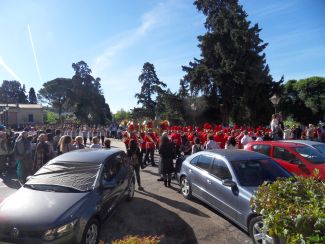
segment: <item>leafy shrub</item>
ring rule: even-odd
[[[299,123],[291,118],[292,117],[288,117],[284,122],[283,120],[284,125],[290,127],[288,128],[292,128],[293,126],[297,126],[301,124]]]
[[[155,236],[147,236],[143,237],[128,235],[129,236],[125,236],[123,239],[117,240],[115,240],[111,243],[114,244],[158,244],[160,241],[161,237]],[[104,244],[104,242],[102,241],[98,242],[101,244]]]
[[[279,179],[271,184],[266,182],[260,186],[251,201],[251,206],[257,213],[262,215],[264,224],[271,236],[277,236],[286,240],[287,243],[325,243],[325,182],[319,181],[317,178],[318,173],[316,172],[314,177],[307,178],[301,177],[283,179]]]

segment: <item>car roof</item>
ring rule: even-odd
[[[262,159],[271,158],[263,154],[252,151],[250,151],[239,149],[215,149],[217,150],[213,150],[201,151],[203,152],[207,152],[220,155],[224,157],[229,161],[252,160],[255,159]]]
[[[291,142],[279,140],[280,141],[253,141],[248,143],[248,144],[253,145],[258,145],[256,144],[265,145],[282,146],[291,147],[299,147],[304,146],[301,143]]]
[[[304,140],[284,140],[284,142],[290,142],[302,144],[307,145],[311,145],[309,146],[316,145],[324,145],[325,143],[320,142],[316,141]]]
[[[84,149],[76,150],[69,152],[63,154],[57,157],[52,160],[54,162],[60,161],[71,162],[82,162],[100,164],[107,158],[112,155],[119,152],[123,152],[122,150],[114,148],[110,148],[112,149]]]

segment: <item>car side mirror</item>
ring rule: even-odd
[[[222,181],[222,183],[224,186],[231,187],[232,188],[236,186],[236,183],[233,181],[229,179],[226,179]]]

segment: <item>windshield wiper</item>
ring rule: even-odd
[[[35,186],[31,184],[25,184],[24,187],[27,188],[31,189],[36,190]]]
[[[85,192],[78,189],[71,187],[56,185],[52,185],[36,184],[25,184],[24,187],[29,188],[35,190],[41,191],[54,192],[67,192],[72,193]]]

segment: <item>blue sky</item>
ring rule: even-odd
[[[167,84],[172,91],[178,91],[179,81],[184,75],[180,66],[186,65],[195,57],[199,57],[200,51],[197,46],[197,36],[204,33],[204,16],[196,10],[192,0],[72,0],[0,0],[0,81],[15,79],[26,85],[27,91],[33,86],[37,92],[44,82],[60,77],[68,78],[73,76],[72,63],[84,60],[91,68],[95,77],[100,77],[102,86],[106,100],[113,112],[123,108],[127,110],[136,106],[135,93],[139,92],[141,85],[138,80],[143,64],[149,62],[154,64],[158,77]],[[284,74],[285,80],[306,78],[312,76],[325,76],[325,1],[321,0],[240,0],[252,23],[258,23],[262,29],[260,37],[269,44],[265,51],[271,74],[276,81]]]

